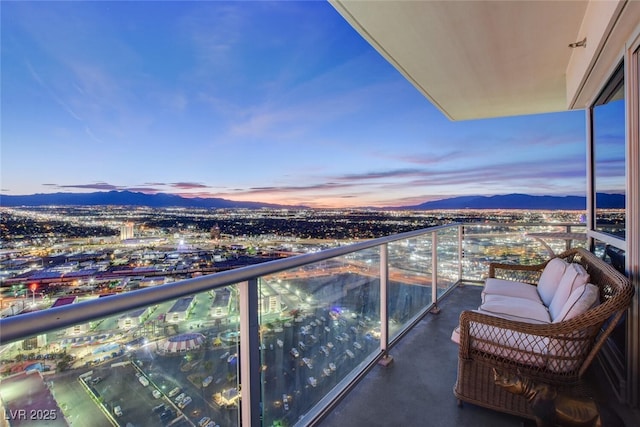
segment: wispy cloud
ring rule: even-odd
[[[103,141],[98,138],[88,126],[85,126],[84,130],[87,135],[94,141],[98,143],[103,143]]]
[[[406,178],[410,177],[423,176],[426,172],[420,169],[400,169],[398,170],[379,171],[373,172],[368,172],[357,174],[350,174],[334,177],[337,180],[343,182],[349,182],[353,184],[362,181],[376,180],[388,178]]]
[[[178,194],[192,195],[192,192],[182,193],[182,190],[208,189],[208,186],[200,183],[178,182],[169,184],[163,183],[145,183],[142,185],[118,185],[105,182],[90,183],[60,184],[50,183],[42,184],[43,186],[52,187],[58,189],[75,189],[101,191],[125,191],[140,192],[150,194],[154,194],[164,192]],[[204,194],[211,194],[209,191]]]
[[[84,184],[77,184],[55,185],[61,189],[66,189],[71,188],[89,190],[122,190],[123,187],[110,184],[103,182],[96,182],[98,183]]]
[[[82,118],[59,96],[56,93],[51,87],[50,85],[46,83],[40,75],[34,68],[30,61],[26,61],[26,66],[30,74],[33,78],[57,104],[73,118],[78,121],[82,121]]]
[[[156,188],[150,187],[143,187],[145,186],[137,187],[134,186],[130,187],[122,188],[122,190],[127,190],[127,191],[143,193],[148,194],[156,194],[162,192],[162,191]]]
[[[176,182],[178,183],[173,183],[169,184],[170,187],[182,190],[201,189],[205,188],[209,188],[210,187],[206,185],[201,183],[187,182]]]

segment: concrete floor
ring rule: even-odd
[[[489,427],[535,427],[534,421],[498,412],[466,403],[461,407],[457,407],[457,400],[453,394],[453,387],[456,380],[458,348],[450,339],[453,328],[457,325],[460,311],[477,308],[480,303],[481,286],[474,283],[457,287],[439,303],[441,314],[427,314],[390,352],[395,361],[389,367],[375,366],[325,418],[315,425],[321,427],[398,426],[415,427],[454,427],[458,426]],[[602,377],[599,365],[595,362],[587,372],[585,378],[596,399],[611,411],[619,416],[626,427],[640,426],[640,408],[631,408],[618,402]]]
[[[442,301],[440,315],[429,314],[398,343],[390,352],[394,359],[393,364],[387,367],[376,366],[338,405],[329,415],[317,425],[322,427],[391,426],[417,426],[440,427],[469,426],[479,427],[534,426],[532,421],[486,409],[466,403],[460,409],[452,390],[456,380],[458,348],[450,339],[451,332],[457,323],[461,310],[477,308],[480,302],[481,287],[477,285],[465,285],[456,289]]]

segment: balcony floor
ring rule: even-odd
[[[481,285],[466,285],[455,288],[440,304],[441,311],[439,315],[427,314],[390,352],[395,362],[388,367],[375,366],[355,387],[318,425],[322,427],[365,426],[409,426],[450,427],[458,426],[491,427],[513,426],[518,427],[531,427],[536,425],[533,421],[483,408],[467,403],[461,408],[457,406],[457,400],[452,392],[457,373],[457,345],[450,340],[451,332],[458,322],[459,315],[462,310],[478,308],[480,300]],[[627,425],[632,425],[627,417],[622,414]]]

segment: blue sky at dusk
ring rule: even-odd
[[[1,179],[2,195],[107,190],[126,190],[322,207],[407,205],[454,196],[518,193],[561,195],[585,195],[584,111],[451,123],[387,62],[326,2],[2,2],[2,114]]]

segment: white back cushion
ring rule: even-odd
[[[493,278],[487,278],[481,294],[482,302],[484,302],[487,295],[496,295],[509,296],[528,299],[537,303],[542,304],[541,299],[537,291],[536,286],[526,283],[516,281]]]
[[[550,323],[551,319],[548,310],[543,304],[532,301],[529,299],[491,294],[487,294],[483,303],[477,311],[496,316],[501,318],[523,322],[532,323]]]
[[[537,290],[541,299],[546,306],[550,305],[554,295],[563,275],[568,267],[569,263],[559,258],[554,258],[545,266],[538,283]]]
[[[551,319],[557,319],[563,307],[569,298],[573,290],[586,284],[589,279],[589,275],[581,264],[571,263],[567,268],[561,279],[557,289],[549,306],[549,311]]]
[[[585,312],[599,303],[599,288],[595,285],[589,283],[573,290],[573,291],[558,314],[557,318],[552,319],[553,322],[559,322],[573,318]]]

